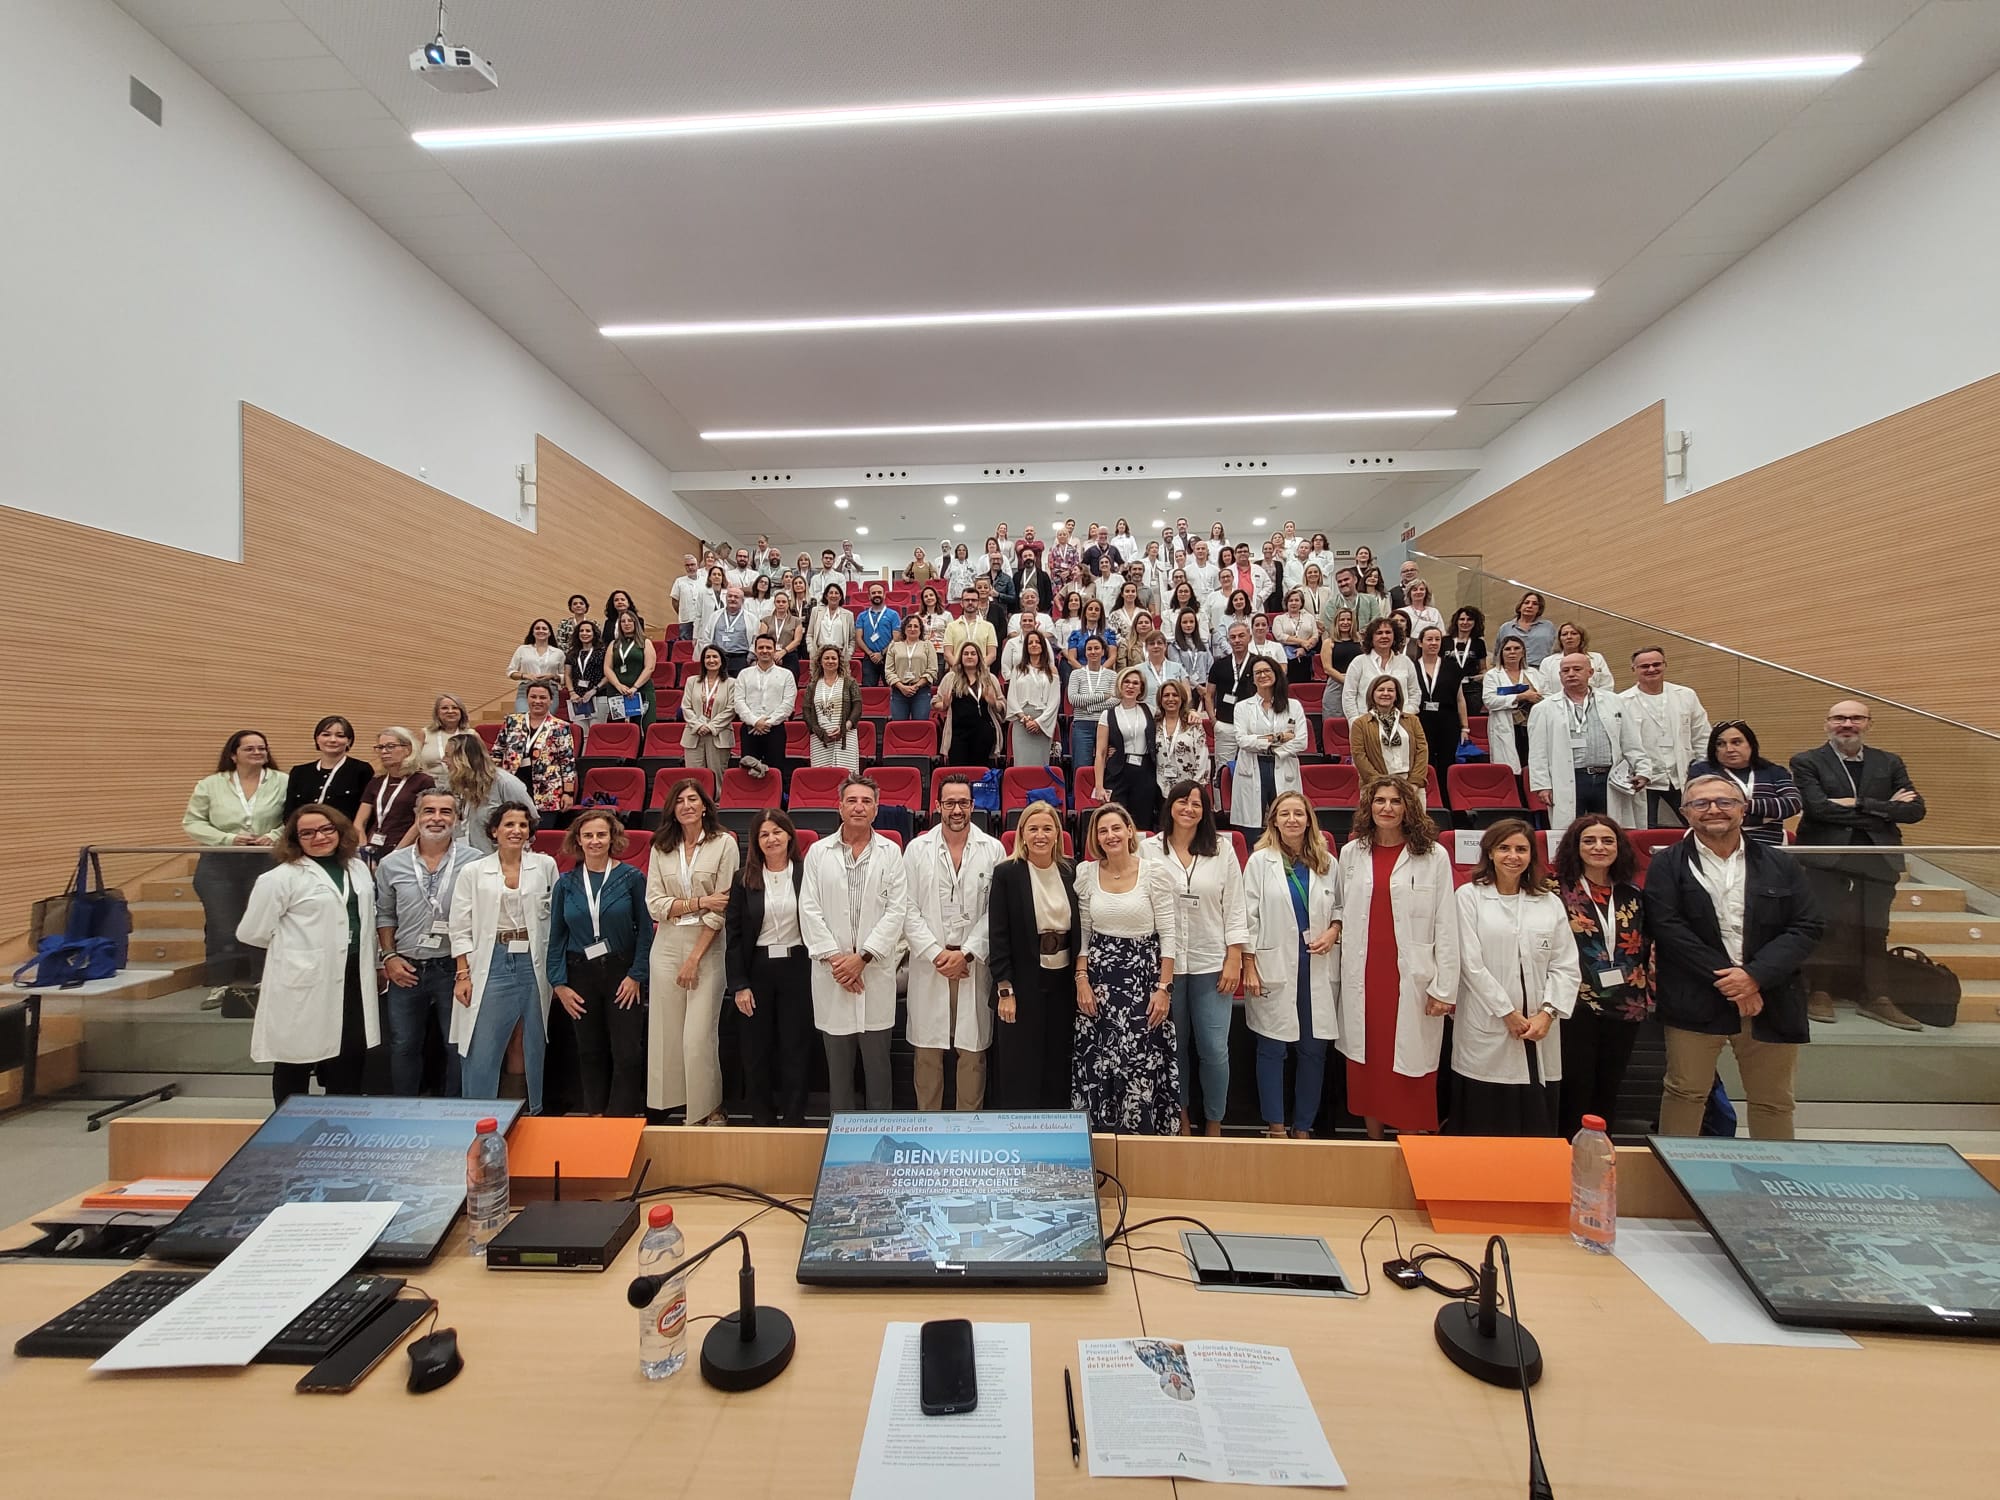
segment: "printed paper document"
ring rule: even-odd
[[[973,1325],[978,1404],[972,1412],[930,1417],[922,1413],[918,1322],[893,1322],[887,1325],[852,1490],[853,1500],[1032,1500],[1034,1443],[1030,1383],[1030,1329],[1027,1323],[977,1323]]]

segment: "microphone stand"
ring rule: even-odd
[[[1508,1247],[1499,1234],[1489,1238],[1479,1275],[1477,1299],[1454,1300],[1439,1310],[1434,1333],[1440,1348],[1461,1370],[1492,1385],[1521,1389],[1529,1444],[1529,1500],[1553,1500],[1553,1492],[1544,1467],[1534,1420],[1530,1390],[1545,1371],[1540,1346],[1516,1317],[1499,1309],[1496,1252],[1506,1280],[1508,1308],[1517,1308]]]
[[[797,1346],[793,1321],[781,1309],[757,1304],[755,1276],[748,1238],[739,1227],[691,1256],[671,1274],[635,1277],[628,1287],[628,1303],[637,1309],[648,1306],[666,1281],[690,1275],[698,1265],[732,1239],[742,1243],[743,1255],[739,1275],[739,1309],[719,1318],[702,1343],[700,1373],[709,1384],[726,1391],[745,1391],[758,1388],[776,1378],[788,1366]]]

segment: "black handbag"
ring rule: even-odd
[[[1942,1028],[1956,1025],[1962,993],[1961,983],[1955,972],[1916,949],[1904,945],[1888,949],[1887,960],[1892,978],[1890,998],[1906,1013],[1923,1024]]]

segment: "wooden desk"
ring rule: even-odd
[[[1376,1294],[1364,1302],[1211,1292],[1121,1270],[1099,1291],[943,1294],[803,1288],[792,1279],[801,1226],[774,1212],[751,1225],[761,1300],[794,1316],[801,1342],[791,1369],[763,1391],[724,1396],[689,1371],[661,1390],[636,1373],[636,1318],[623,1296],[637,1242],[608,1276],[492,1273],[456,1254],[412,1277],[441,1300],[443,1323],[459,1328],[468,1366],[452,1385],[419,1399],[405,1393],[400,1350],[348,1397],[297,1396],[295,1366],[185,1375],[89,1376],[84,1362],[13,1359],[12,1340],[118,1274],[106,1267],[0,1266],[0,1471],[8,1496],[80,1491],[240,1497],[689,1496],[718,1499],[848,1497],[885,1322],[948,1315],[1033,1324],[1037,1493],[1119,1497],[1174,1493],[1169,1480],[1091,1481],[1070,1466],[1060,1380],[1080,1338],[1233,1338],[1290,1347],[1355,1496],[1519,1500],[1527,1453],[1519,1397],[1461,1376],[1436,1349],[1431,1330],[1440,1299],[1381,1285],[1379,1265],[1391,1252],[1385,1229],[1366,1250]],[[1968,1498],[1994,1489],[1988,1415],[1997,1352],[1983,1342],[1864,1335],[1862,1351],[1710,1347],[1622,1266],[1549,1236],[1512,1239],[1521,1308],[1549,1361],[1535,1409],[1556,1493],[1610,1500],[1699,1495]],[[1217,1228],[1321,1234],[1355,1275],[1358,1238],[1382,1209],[1395,1210],[1405,1247],[1424,1237],[1475,1260],[1483,1239],[1430,1236],[1393,1145],[1100,1138],[1098,1156],[1133,1192],[1129,1216],[1190,1212]],[[822,1144],[817,1131],[647,1130],[654,1182],[737,1179],[776,1193],[810,1191]],[[114,1120],[108,1142],[115,1177],[212,1173],[252,1128],[244,1121]],[[1684,1217],[1688,1210],[1645,1152],[1621,1154],[1621,1203],[1629,1212]],[[693,1246],[705,1244],[754,1211],[749,1206],[684,1195],[671,1200]],[[696,1315],[735,1306],[734,1249],[697,1271],[690,1296]],[[1178,1244],[1178,1225],[1138,1235],[1141,1243]],[[1177,1257],[1143,1252],[1138,1263],[1173,1274]]]

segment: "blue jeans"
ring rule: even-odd
[[[1285,1119],[1284,1098],[1284,1072],[1287,1050],[1295,1047],[1298,1051],[1292,1129],[1310,1132],[1318,1114],[1324,1077],[1327,1042],[1312,1036],[1311,998],[1306,963],[1302,955],[1297,982],[1297,1000],[1300,1041],[1290,1043],[1262,1036],[1257,1038],[1255,1067],[1261,1114],[1268,1125],[1282,1125]]]
[[[1190,1100],[1190,1052],[1198,1053],[1203,1110],[1206,1121],[1220,1122],[1225,1116],[1229,1082],[1228,1042],[1234,998],[1221,992],[1218,972],[1176,975],[1171,993],[1171,1018],[1175,1026],[1179,1061],[1181,1106],[1185,1112]]]
[[[448,1039],[453,1001],[454,962],[448,954],[436,958],[411,960],[417,972],[416,983],[408,988],[386,983],[383,990],[384,1012],[388,1036],[392,1093],[415,1098],[421,1091],[427,1031],[432,1017],[436,1018],[441,1040]],[[458,1096],[461,1086],[459,1053],[446,1045],[445,1096]]]
[[[931,686],[927,685],[908,697],[892,687],[890,695],[890,721],[922,721],[930,718],[934,691]]]
[[[479,1005],[479,1014],[462,1062],[462,1098],[489,1099],[498,1097],[501,1072],[509,1040],[518,1023],[522,1033],[529,1114],[540,1114],[542,1107],[546,1035],[532,954],[510,954],[505,944],[496,942]]]
[[[1099,725],[1090,716],[1080,716],[1073,719],[1070,730],[1072,770],[1094,766]],[[1187,1073],[1183,1067],[1183,1079]]]
[[[869,687],[882,686],[886,684],[885,663],[879,663],[864,654],[861,666],[862,672],[861,685]]]

